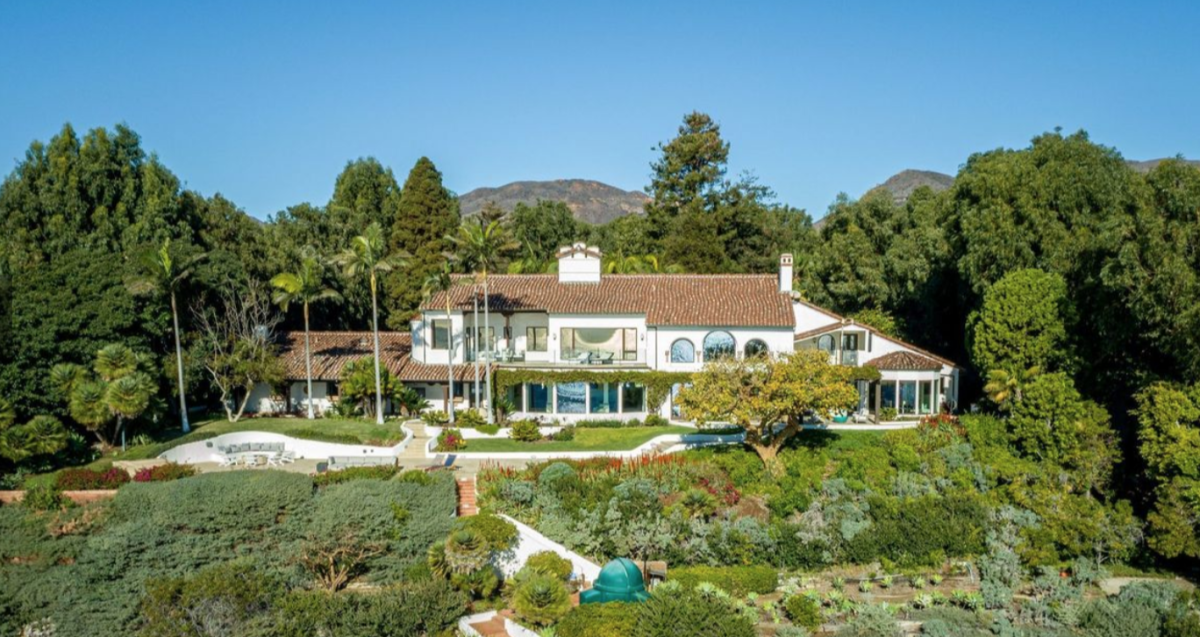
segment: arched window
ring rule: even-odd
[[[759,339],[752,339],[745,344],[744,351],[744,357],[748,359],[753,358],[766,356],[769,352],[769,348],[765,342]]]
[[[817,339],[817,349],[831,353],[834,351],[835,341],[833,335],[823,335]]]
[[[690,340],[684,339],[678,339],[672,343],[670,351],[670,363],[691,363],[695,362],[695,349],[693,344]]]
[[[713,331],[706,335],[703,342],[704,359],[707,361],[733,356],[736,350],[736,346],[734,338],[727,332],[723,331]]]

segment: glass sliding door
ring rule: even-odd
[[[916,381],[902,381],[899,383],[900,405],[898,412],[902,414],[916,414],[916,397],[917,385]]]
[[[645,412],[645,390],[644,386],[638,383],[627,382],[622,385],[621,392],[621,410],[624,413],[639,412]]]
[[[593,414],[612,414],[618,412],[618,383],[589,383],[589,389],[590,395],[589,412]]]
[[[896,395],[896,386],[894,381],[885,381],[880,382],[879,388],[881,400],[881,408],[885,409],[890,408],[894,409],[897,408]]]
[[[527,402],[526,411],[533,413],[549,413],[551,404],[550,399],[550,386],[540,383],[528,383],[526,386],[526,392]]]
[[[581,414],[586,413],[587,401],[587,383],[578,382],[556,384],[556,412],[567,414]]]
[[[935,403],[933,395],[933,383],[930,381],[919,381],[919,413],[922,415],[932,414]]]

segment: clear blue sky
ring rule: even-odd
[[[856,196],[903,167],[954,172],[972,151],[1025,146],[1032,136],[1057,127],[1088,130],[1094,139],[1137,159],[1175,155],[1200,157],[1200,2],[678,2],[378,2],[57,2],[40,0],[0,4],[0,161],[8,174],[33,139],[47,139],[69,120],[78,130],[126,122],[189,187],[205,194],[220,192],[260,218],[299,201],[327,202],[335,177],[348,159],[372,154],[394,169],[401,182],[419,155],[431,157],[457,192],[524,179],[592,178],[631,190],[646,186],[655,143],[673,136],[683,114],[696,108],[714,115],[732,146],[731,171],[751,170],[784,201],[820,216],[840,190]]]

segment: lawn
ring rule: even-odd
[[[469,440],[463,452],[561,452],[584,451],[616,451],[631,450],[660,435],[673,434],[696,433],[694,428],[682,426],[660,426],[655,427],[601,428],[576,428],[575,439],[571,441],[523,442],[505,438],[478,440]]]

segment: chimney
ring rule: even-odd
[[[780,260],[779,281],[779,292],[784,293],[791,293],[793,280],[793,255],[789,253],[781,254]]]
[[[560,283],[583,283],[596,284],[600,283],[601,267],[601,251],[596,247],[590,247],[583,243],[576,243],[571,246],[560,248],[557,254],[558,264],[558,278]]]

